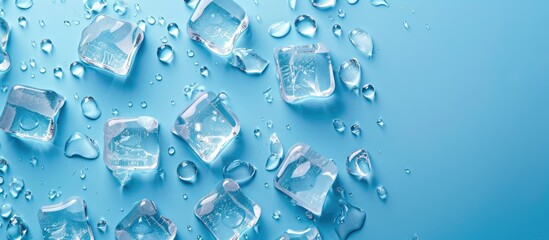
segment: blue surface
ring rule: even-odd
[[[524,2],[498,1],[421,1],[391,0],[389,8],[375,8],[365,0],[352,7],[342,0],[331,10],[315,10],[307,0],[299,1],[297,11],[290,11],[285,1],[261,0],[257,6],[250,0],[238,0],[250,17],[250,37],[241,38],[239,45],[254,49],[272,63],[260,77],[244,75],[187,38],[184,27],[191,12],[181,1],[141,1],[142,12],[135,17],[133,6],[124,18],[136,21],[150,15],[179,23],[182,32],[177,40],[169,37],[165,26],[147,26],[145,42],[136,60],[131,76],[124,82],[88,68],[84,79],[74,79],[68,72],[69,64],[76,59],[81,30],[87,25],[81,1],[37,1],[27,12],[17,9],[12,0],[0,2],[12,29],[8,49],[12,62],[12,70],[0,76],[2,84],[11,86],[17,83],[52,89],[68,98],[60,117],[57,137],[52,144],[25,142],[0,133],[1,153],[11,164],[2,187],[7,190],[10,176],[22,176],[35,197],[29,202],[22,197],[6,199],[27,222],[35,238],[40,239],[40,230],[36,216],[39,206],[52,203],[46,196],[50,189],[62,190],[61,200],[77,194],[87,201],[90,220],[98,239],[113,239],[115,226],[140,198],[153,199],[162,214],[174,221],[178,228],[178,239],[192,239],[199,235],[212,238],[192,212],[197,201],[221,181],[221,164],[237,158],[252,162],[260,169],[252,182],[242,189],[261,206],[263,213],[259,222],[261,239],[273,239],[289,227],[301,229],[311,223],[272,184],[274,173],[262,170],[269,151],[267,144],[270,132],[276,132],[287,149],[296,142],[305,142],[327,157],[334,159],[340,169],[339,181],[352,196],[348,198],[351,203],[364,209],[368,215],[364,228],[349,239],[409,239],[415,232],[422,239],[549,239],[549,191],[547,151],[548,120],[549,56],[547,25],[549,2],[540,0]],[[115,106],[123,117],[150,115],[160,120],[161,150],[161,166],[165,171],[165,181],[158,178],[135,180],[125,189],[121,189],[100,158],[96,160],[68,159],[63,156],[64,141],[75,131],[81,131],[103,144],[102,127]],[[323,41],[331,50],[335,65],[356,56],[363,65],[363,82],[373,83],[379,93],[373,104],[347,91],[339,81],[333,97],[315,105],[287,105],[278,95],[272,55],[273,48],[288,44],[304,44]],[[176,117],[190,102],[183,94],[183,87],[194,80],[209,90],[228,92],[230,106],[242,123],[241,135],[213,167],[203,164],[184,143],[169,131]],[[292,21],[303,12],[317,19],[319,28],[315,38],[304,38],[293,30],[283,39],[273,39],[266,32],[271,23],[282,20]],[[362,146],[370,151],[375,177],[373,185],[357,181],[344,171],[345,156]],[[332,35],[331,26],[339,22],[347,33],[352,27],[362,27],[372,34],[376,48],[373,59],[368,60],[343,37],[339,39]],[[80,102],[71,97],[75,93],[94,96],[103,111],[101,118],[94,121],[87,120],[80,111]],[[196,161],[200,172],[196,184],[184,184],[177,179],[175,172],[176,165],[187,158]],[[177,52],[171,65],[161,64],[156,58],[156,49],[165,34]],[[332,129],[331,120],[336,117],[345,121],[348,127],[357,120],[363,128],[363,135],[355,138],[348,130],[341,136]],[[50,37],[55,47],[49,56],[31,45],[31,40],[39,41]],[[316,223],[324,238],[336,238],[329,219]],[[374,187],[379,184],[385,185],[390,196],[383,203],[376,196]],[[23,73],[19,68],[19,62],[34,57],[38,66]],[[94,225],[103,216],[109,223],[109,233],[100,234]],[[66,71],[62,80],[53,78],[52,69],[58,65]],[[268,104],[261,91],[273,87],[274,103]],[[18,16],[25,16],[30,24],[25,30],[16,25]],[[202,78],[198,70],[204,64],[210,69],[210,78]],[[63,20],[81,20],[81,25],[64,26]],[[348,13],[344,19],[337,18],[336,8],[342,8]],[[375,124],[381,114],[387,125],[382,129]],[[262,137],[257,140],[253,134],[254,127],[261,127]],[[276,222],[270,215],[279,209],[283,216]],[[28,162],[33,155],[39,159],[38,168]],[[196,57],[187,58],[186,49],[195,49]],[[178,151],[171,157],[166,151],[172,145]],[[165,78],[159,83],[153,77],[160,72]],[[80,169],[88,174],[84,181],[78,177]],[[273,130],[266,127],[265,120],[273,120]],[[148,101],[146,110],[139,107],[140,101]],[[45,75],[37,71],[42,65],[48,69]],[[403,28],[403,20],[409,21],[410,30]],[[8,93],[0,94],[0,102],[4,103]],[[111,4],[104,12],[114,15]],[[41,18],[47,24],[43,28],[37,23]],[[403,173],[405,168],[411,168],[410,176]],[[127,108],[127,101],[133,101],[134,107]],[[261,15],[261,23],[254,19],[257,14]],[[192,225],[193,231],[187,232],[186,225]],[[5,220],[0,234],[5,234]]]

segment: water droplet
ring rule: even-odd
[[[316,21],[311,16],[303,14],[297,17],[294,22],[294,25],[297,31],[304,36],[308,37],[312,37],[316,34],[317,25]]]
[[[369,99],[367,100],[373,101],[375,98],[375,89],[373,85],[369,84],[366,84],[362,87],[361,92],[364,98]]]
[[[81,109],[84,116],[88,118],[93,120],[98,119],[101,115],[101,111],[97,104],[97,103],[94,98],[90,96],[87,96],[82,99],[81,104]]]
[[[287,124],[286,127],[287,130],[291,130],[291,128],[290,124]]]
[[[140,105],[142,109],[143,108],[146,108],[148,106],[146,101],[142,101]]]
[[[261,132],[259,128],[255,128],[254,131],[254,135],[257,137],[255,138],[259,138],[261,136]]]
[[[165,22],[165,18],[161,16],[160,16],[157,21],[158,24],[162,26],[164,26]]]
[[[346,127],[345,123],[342,120],[338,119],[333,119],[333,121],[332,121],[334,129],[339,133],[343,133],[345,131]]]
[[[366,213],[361,209],[352,205],[348,202],[343,199],[339,199],[340,210],[338,214],[334,220],[334,228],[339,239],[347,239],[350,234],[361,229],[364,225],[366,218]]]
[[[176,151],[174,147],[169,147],[168,150],[168,154],[170,155],[174,155]]]
[[[221,92],[216,96],[222,101],[223,101],[227,100],[228,96],[227,93],[223,92]]]
[[[20,16],[18,19],[18,23],[20,27],[25,28],[26,28],[28,23],[26,18],[24,16]]]
[[[188,199],[188,195],[187,194],[183,194],[183,196],[182,196],[184,200],[187,200]]]
[[[168,24],[167,29],[168,33],[173,37],[177,37],[179,34],[179,28],[177,24],[173,22]]]
[[[45,23],[44,20],[40,19],[42,20],[39,20],[39,24],[41,27],[45,27]]]
[[[114,116],[118,116],[119,114],[119,110],[117,108],[113,108],[111,112],[112,115]]]
[[[51,40],[49,39],[43,39],[41,42],[40,46],[41,46],[42,51],[49,54],[49,52],[50,54],[53,48],[53,44]]]
[[[99,155],[99,147],[96,142],[96,141],[92,139],[86,135],[79,132],[75,132],[68,138],[65,144],[64,151],[64,155],[70,158],[77,157],[81,157],[85,159],[96,159]]]
[[[194,57],[195,54],[193,50],[187,50],[187,56],[190,58]]]
[[[107,4],[107,0],[85,0],[83,1],[86,12],[90,13],[95,12],[101,12],[103,9]]]
[[[28,191],[25,191],[24,195],[26,200],[28,201],[32,200],[32,198],[33,196],[31,191],[30,190],[26,190]]]
[[[290,22],[286,21],[281,21],[273,24],[269,27],[268,31],[270,35],[271,36],[275,38],[281,38],[287,35],[291,29],[291,25]]]
[[[162,36],[164,37],[160,37],[162,38],[160,39],[162,43],[165,43],[163,44],[168,43],[168,40],[166,36]]]
[[[79,178],[80,176],[80,180],[81,178],[82,180],[86,178],[86,175],[84,171],[82,169],[80,172]]]
[[[389,7],[389,4],[384,0],[370,0],[371,5],[375,6],[376,7],[382,6]]]
[[[332,28],[332,29],[333,34],[337,37],[340,37],[342,34],[342,29],[341,25],[338,24],[334,24]]]
[[[35,114],[30,112],[21,116],[20,123],[20,127],[22,130],[29,131],[33,130],[37,128],[39,124],[39,121]]]
[[[124,0],[118,0],[113,4],[113,8],[114,12],[115,12],[120,15],[125,15],[127,11],[128,5],[128,3]]]
[[[102,232],[106,232],[108,227],[108,224],[106,220],[102,218],[103,219],[101,219],[97,222],[97,226],[98,230],[100,230]]]
[[[164,63],[171,63],[172,59],[173,61],[174,52],[172,46],[168,44],[164,44],[157,48],[157,55],[159,60]]]
[[[369,33],[368,33],[364,30],[360,28],[356,28],[352,30],[351,30],[349,34],[349,39],[355,48],[356,48],[365,54],[369,57],[372,57],[373,53],[373,41]]]
[[[16,215],[14,215],[9,221],[7,224],[6,229],[6,235],[8,240],[20,240],[27,239],[28,227],[26,223],[25,223],[23,219]]]
[[[288,0],[288,4],[290,9],[293,10],[295,10],[297,2],[297,0]]]
[[[37,163],[38,163],[38,159],[34,156],[32,156],[29,161],[32,166],[35,167],[36,167]]]
[[[256,167],[254,166],[250,163],[246,161],[236,160],[234,160],[223,168],[223,174],[224,178],[230,178],[234,180],[239,183],[243,183],[247,182],[252,179],[255,175],[256,171]]]
[[[74,99],[77,100],[79,99],[79,97],[78,93],[75,92],[73,95]]]
[[[39,70],[40,73],[42,74],[46,73],[46,68],[45,67],[41,67]]]
[[[209,75],[209,71],[207,67],[206,66],[202,66],[201,68],[200,66],[200,75],[203,77],[208,77]]]
[[[60,197],[62,193],[59,191],[54,190],[56,189],[51,189],[48,194],[48,198],[51,200],[55,200],[56,198]]]
[[[415,233],[413,234],[411,239],[414,240],[419,240],[419,235],[418,237],[417,233]]]
[[[344,18],[346,16],[346,12],[342,9],[338,9],[337,14],[340,18]]]
[[[383,127],[384,127],[384,122],[382,118],[383,117],[378,117],[378,118],[376,122],[378,126]]]
[[[266,123],[266,125],[268,128],[272,128],[273,126],[273,122],[270,120],[269,119]]]
[[[388,194],[386,189],[383,185],[376,187],[376,192],[379,199],[384,200],[386,200],[388,196]]]
[[[131,101],[130,100],[127,104],[127,106],[131,108],[132,106],[133,108],[133,102]]]
[[[359,0],[347,0],[347,3],[351,5],[353,5],[359,2]]]
[[[367,180],[367,181],[371,180],[373,171],[372,170],[371,162],[368,153],[365,149],[358,149],[350,154],[347,158],[346,165],[347,172],[360,180]]]
[[[140,4],[139,3],[135,3],[134,7],[137,12],[140,12],[141,10]]]
[[[12,181],[9,185],[10,189],[9,190],[10,193],[13,198],[17,198],[19,194],[22,190],[24,188],[25,184],[23,179],[18,177],[14,177],[13,176]]]
[[[425,26],[428,31],[431,30],[431,26],[429,24],[425,24]]]
[[[20,65],[20,69],[23,71],[26,71],[28,68],[27,63],[26,65],[25,61],[21,61]]]
[[[56,79],[61,79],[63,76],[63,71],[61,67],[56,67],[53,69],[53,73],[54,77],[58,78]]]
[[[411,170],[409,168],[405,168],[404,171],[406,174],[411,174]]]
[[[12,208],[10,204],[9,203],[5,203],[1,205],[0,210],[0,215],[4,218],[8,218],[10,217],[12,212]]]
[[[259,22],[261,22],[261,18],[260,15],[256,15],[256,20]]]
[[[322,9],[334,7],[336,4],[337,0],[311,0],[312,3],[314,7]]]
[[[64,20],[64,24],[68,27],[70,27],[71,26],[71,22],[67,20]]]
[[[0,158],[0,170],[2,173],[6,173],[8,169],[9,166],[7,160],[5,158],[1,157]],[[3,182],[3,177],[2,179],[2,184]]]
[[[409,26],[407,21],[405,19],[403,22],[403,27],[404,25],[405,29],[409,29]]]
[[[273,212],[272,217],[273,219],[278,221],[279,219],[280,221],[281,216],[281,212],[278,210],[277,210]]]
[[[270,137],[270,152],[279,158],[282,158],[284,153],[284,151],[283,146],[278,137],[276,133],[273,133]]]
[[[351,59],[346,61],[341,64],[339,70],[339,76],[340,80],[344,83],[347,88],[355,90],[357,89],[361,79],[361,68],[360,64],[357,59],[353,58]]]
[[[193,182],[197,179],[198,169],[193,161],[183,161],[178,165],[177,169],[177,173],[178,177],[181,181],[188,182]]]
[[[15,2],[16,6],[20,9],[28,9],[32,7],[34,2],[32,1],[34,0],[16,0]]]
[[[352,125],[350,129],[352,133],[356,136],[360,135],[361,133],[361,128],[359,124],[357,123],[356,123]]]
[[[70,71],[72,75],[78,78],[80,78],[84,75],[85,69],[84,71],[84,66],[79,61],[75,61],[70,64]]]
[[[156,19],[152,16],[148,16],[146,19],[147,23],[151,25],[154,25],[156,23]]]

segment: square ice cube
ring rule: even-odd
[[[280,92],[281,96],[286,102],[291,103],[298,101],[305,98],[314,97],[327,97],[331,95],[335,89],[335,85],[331,57],[328,49],[323,44],[310,44],[312,45],[292,46],[285,46],[275,49],[274,55],[276,64],[276,71],[279,82]]]
[[[65,102],[65,98],[53,91],[18,85],[14,85],[10,92],[0,120],[0,128],[5,132],[21,138],[27,138],[42,141],[50,141],[54,138],[57,127],[57,120],[59,113]]]
[[[299,142],[290,149],[275,178],[274,184],[277,189],[291,198],[298,205],[318,216],[321,215],[323,207],[327,194],[335,180],[338,173],[338,169],[334,162],[324,157],[312,149],[307,145]]]
[[[104,162],[106,165],[120,181],[123,186],[129,180],[133,172],[141,172],[150,171],[156,169],[158,165],[159,149],[159,132],[157,120],[151,117],[145,116],[134,118],[114,118],[107,121],[104,127]]]
[[[217,240],[237,240],[247,231],[253,228],[257,223],[261,214],[261,210],[260,206],[246,196],[240,189],[238,183],[231,179],[225,179],[209,194],[202,198],[195,207],[195,214],[211,232]]]
[[[120,223],[116,225],[115,232],[116,239],[121,240],[132,240],[136,239],[147,240],[172,240],[176,237],[177,227],[171,220],[160,215],[156,206],[155,203],[147,199],[143,199],[135,204],[132,210],[122,219]]]
[[[238,119],[214,92],[205,92],[198,96],[194,102],[177,117],[172,130],[174,134],[180,136],[203,161],[209,163],[216,159],[216,158],[225,147],[229,143],[240,133],[240,124]]]
[[[101,14],[96,16],[89,26],[83,30],[78,50],[79,56],[83,62],[118,75],[125,76],[130,72],[134,59],[144,39],[144,32],[134,23],[121,20],[105,15]]]
[[[79,197],[72,197],[63,202],[57,204],[40,207],[38,214],[38,220],[42,231],[43,239],[51,240],[58,239],[68,239],[93,240],[94,238],[92,230],[88,222],[87,210],[85,201]]]
[[[231,53],[238,38],[248,27],[249,21],[245,11],[236,3],[232,0],[201,0],[198,4],[190,18],[187,25],[187,32],[190,38],[201,43],[212,52],[221,55],[227,55]]]

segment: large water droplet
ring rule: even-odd
[[[369,99],[367,100],[373,101],[375,98],[375,89],[373,85],[369,84],[366,84],[362,87],[361,92],[364,98]]]
[[[100,12],[107,4],[107,0],[83,0],[84,6],[88,13],[89,12]]]
[[[128,3],[124,0],[117,0],[113,5],[113,9],[117,14],[121,15],[125,15],[127,11],[128,5]]]
[[[93,120],[98,119],[101,115],[101,111],[97,104],[97,103],[94,98],[90,96],[87,96],[82,99],[81,104],[81,109],[84,116],[88,118]]]
[[[6,51],[2,51],[0,54],[0,72],[5,72],[9,70],[11,65],[11,61],[9,56]]]
[[[369,181],[372,177],[372,173],[373,173],[371,164],[369,156],[367,151],[363,149],[359,149],[350,154],[347,158],[346,167],[348,173],[356,177],[361,180],[365,180]]]
[[[80,78],[84,75],[84,66],[78,61],[76,61],[70,64],[70,71],[73,76]]]
[[[179,28],[177,24],[173,22],[168,24],[167,29],[168,33],[173,37],[177,37],[179,34]]]
[[[34,0],[16,0],[15,2],[16,6],[20,9],[28,9],[32,7],[34,2],[32,1]]]
[[[337,1],[335,0],[311,0],[312,3],[314,7],[322,9],[334,7]]]
[[[311,17],[311,16],[303,14],[299,16],[295,19],[294,24],[295,27],[298,32],[299,33],[307,37],[312,37],[314,36],[316,32],[317,26],[316,20]]]
[[[14,215],[9,221],[7,224],[6,231],[6,236],[8,240],[22,240],[27,239],[28,227],[26,223],[25,223],[23,219],[16,215]]]
[[[339,199],[340,210],[334,221],[335,225],[334,228],[339,239],[347,239],[350,234],[363,228],[366,218],[366,213],[361,209],[352,205],[348,202],[342,199]]]
[[[33,130],[37,128],[39,124],[39,121],[35,114],[31,113],[27,113],[23,115],[20,120],[20,124],[19,124],[22,130],[29,131]]]
[[[157,55],[159,60],[164,63],[171,63],[172,59],[173,61],[174,52],[172,46],[168,44],[164,44],[157,48]]]
[[[96,159],[99,155],[99,148],[97,144],[94,140],[90,138],[86,135],[78,132],[75,132],[68,138],[65,144],[64,152],[65,156],[70,158],[73,157],[81,157],[87,159]]]
[[[247,182],[252,179],[255,175],[256,171],[256,167],[254,166],[250,163],[246,161],[236,160],[234,160],[223,168],[223,174],[224,178],[230,178],[234,180],[239,183],[243,183]]]
[[[376,7],[382,6],[389,7],[389,4],[384,0],[370,0],[371,5],[375,6]]]
[[[177,170],[177,174],[179,179],[185,182],[192,182],[196,181],[197,176],[198,172],[198,169],[193,161],[183,161],[178,165]]]
[[[280,38],[286,36],[289,32],[291,30],[291,26],[290,22],[286,21],[279,21],[281,22],[277,22],[271,25],[268,31],[271,36],[276,38]]]
[[[332,123],[335,130],[339,133],[343,133],[345,131],[346,127],[345,123],[342,120],[338,119],[333,119]]]
[[[357,89],[361,79],[361,68],[360,64],[357,59],[353,58],[344,62],[340,65],[339,73],[339,77],[342,82],[350,89],[354,89],[353,90]]]
[[[347,0],[347,3],[351,5],[353,5],[359,2],[359,0]]]
[[[360,28],[355,28],[349,32],[349,39],[354,46],[369,57],[372,57],[373,53],[373,41],[369,33],[368,33],[364,30]]]

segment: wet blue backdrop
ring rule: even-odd
[[[197,201],[221,181],[221,164],[237,158],[255,163],[259,170],[254,180],[242,189],[262,206],[263,213],[259,223],[261,239],[273,239],[287,228],[304,228],[311,223],[299,208],[292,207],[288,200],[272,186],[273,173],[262,169],[268,154],[267,140],[270,133],[276,132],[287,149],[296,142],[305,142],[336,162],[340,170],[339,181],[345,189],[350,202],[366,211],[368,215],[364,228],[349,239],[409,239],[416,233],[422,239],[549,239],[549,184],[547,180],[549,119],[547,91],[549,87],[549,35],[547,31],[549,1],[536,0],[518,3],[510,1],[419,1],[391,0],[389,8],[373,6],[366,0],[352,6],[341,0],[334,9],[317,10],[306,0],[299,1],[295,12],[289,9],[285,0],[260,0],[257,6],[250,0],[238,0],[250,17],[249,35],[242,38],[238,45],[254,49],[272,62],[262,76],[248,76],[226,65],[224,60],[214,56],[188,39],[184,27],[191,13],[181,0],[159,1],[139,1],[143,10],[134,17],[133,0],[124,19],[136,21],[150,15],[178,23],[182,31],[178,38],[171,38],[163,25],[147,26],[145,42],[136,60],[132,74],[126,81],[121,81],[88,68],[83,79],[72,78],[68,71],[69,64],[77,58],[77,47],[81,32],[88,22],[84,17],[81,1],[36,1],[31,9],[24,11],[16,8],[12,0],[0,1],[12,29],[8,50],[12,59],[12,70],[0,76],[0,83],[10,87],[17,83],[55,90],[68,98],[59,121],[57,137],[52,144],[25,142],[0,133],[1,153],[11,164],[2,186],[6,191],[11,177],[20,175],[35,198],[27,202],[24,197],[4,199],[26,220],[35,238],[42,238],[36,215],[39,206],[52,203],[47,196],[51,188],[63,192],[59,200],[78,194],[87,201],[90,218],[97,239],[112,239],[114,227],[139,199],[150,198],[156,202],[161,212],[178,226],[178,239],[194,239],[198,234],[208,239],[212,237],[191,212]],[[151,115],[161,123],[161,168],[165,170],[165,178],[137,179],[124,189],[120,188],[100,158],[96,160],[70,159],[63,156],[64,142],[73,131],[81,131],[102,144],[102,125],[111,116],[111,108],[117,108],[122,116]],[[334,96],[314,106],[288,105],[278,95],[272,55],[273,48],[287,44],[304,44],[323,42],[331,49],[335,66],[352,57],[358,58],[363,67],[363,83],[373,83],[379,93],[373,103],[347,91],[338,80]],[[185,144],[168,131],[176,117],[190,102],[183,94],[183,87],[194,81],[210,90],[227,92],[229,105],[242,121],[241,135],[213,168],[201,163]],[[318,22],[318,32],[314,38],[301,37],[294,29],[286,38],[273,39],[266,32],[271,23],[282,20],[292,21],[301,13],[311,14]],[[345,156],[361,146],[369,150],[376,176],[373,183],[358,182],[345,172]],[[362,27],[372,34],[376,47],[373,59],[368,59],[353,48],[346,37],[335,38],[330,29],[334,23],[341,23],[346,34],[352,27]],[[95,97],[104,112],[100,119],[91,122],[82,115],[74,95]],[[200,171],[198,183],[185,185],[176,178],[175,167],[183,160],[195,160]],[[176,50],[175,60],[169,65],[161,64],[155,57],[163,35]],[[348,129],[343,135],[335,133],[331,125],[332,118],[340,118],[349,125],[359,122],[364,134],[355,138]],[[39,41],[50,37],[55,48],[50,55],[31,45],[31,40]],[[328,218],[316,223],[325,239],[336,238]],[[385,185],[390,194],[384,203],[375,196],[375,185]],[[94,225],[102,216],[109,222],[109,231],[103,235]],[[21,72],[19,62],[35,58],[38,66]],[[56,65],[66,70],[63,79],[54,79],[52,71]],[[274,99],[271,104],[266,102],[262,92],[272,86]],[[25,16],[29,22],[26,30],[17,25],[18,16]],[[200,77],[199,68],[202,64],[210,68],[210,77]],[[63,20],[80,20],[80,25],[65,26]],[[278,222],[270,216],[277,209],[283,213]],[[336,11],[339,7],[347,12],[345,19],[338,17]],[[262,136],[258,139],[252,134],[255,127],[261,128]],[[383,129],[375,124],[382,115],[386,125]],[[39,160],[35,168],[28,161],[33,155]],[[166,152],[171,145],[177,149],[173,157]],[[196,52],[194,59],[186,56],[188,48]],[[111,0],[105,13],[114,15]],[[149,104],[145,110],[138,106],[142,100]],[[81,169],[87,174],[83,181],[78,177]],[[163,74],[163,81],[154,80],[157,73]],[[4,103],[8,93],[1,93],[0,102]],[[272,129],[265,127],[268,119],[274,123]],[[47,73],[39,74],[38,67],[46,67]],[[39,19],[45,20],[45,27],[38,26]],[[409,29],[404,29],[403,20],[409,23]],[[411,174],[404,174],[405,167],[411,169]],[[5,234],[5,219],[0,234]],[[133,108],[127,107],[128,101],[133,101]]]

